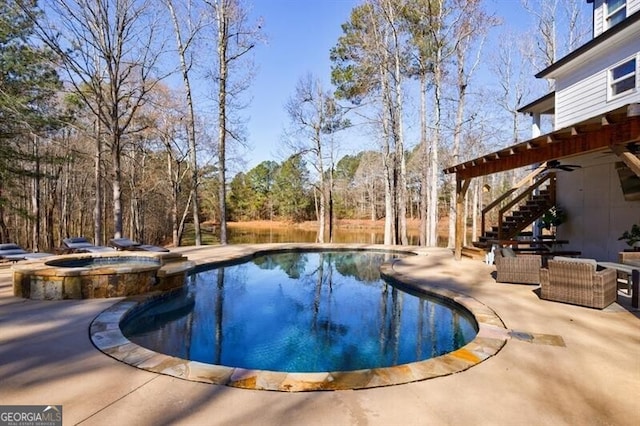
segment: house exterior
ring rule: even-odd
[[[538,73],[535,77],[555,80],[555,122],[554,131],[630,104],[640,102],[640,95],[638,73],[640,42],[640,0],[593,0],[594,7],[593,32],[595,36],[592,40]],[[617,23],[610,27],[612,21]],[[620,14],[626,11],[628,15]]]
[[[475,177],[552,160],[577,166],[571,171],[559,169],[556,174],[556,203],[567,212],[567,222],[557,228],[558,239],[569,240],[568,250],[582,251],[582,256],[602,260],[617,261],[619,252],[628,247],[617,238],[635,223],[640,223],[640,87],[640,0],[587,0],[593,7],[593,39],[538,73],[536,77],[554,80],[555,91],[523,107],[519,111],[533,116],[532,140],[445,169],[445,173],[455,173],[459,191],[465,192],[467,180]],[[548,135],[540,135],[540,115],[554,114],[554,130]]]

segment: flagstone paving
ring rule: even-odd
[[[601,311],[538,299],[535,286],[496,283],[492,276],[495,268],[474,260],[455,261],[447,249],[415,249],[420,254],[397,261],[384,272],[399,281],[456,298],[460,302],[477,305],[477,317],[487,321],[480,337],[490,342],[503,341],[503,347],[492,356],[479,360],[475,352],[460,352],[455,362],[471,364],[458,372],[410,383],[368,389],[294,393],[251,390],[188,380],[130,366],[97,350],[90,341],[89,328],[94,318],[123,299],[39,301],[13,297],[10,267],[0,267],[0,405],[62,405],[64,424],[110,425],[115,424],[167,424],[388,425],[392,424],[557,425],[636,425],[640,420],[640,311],[632,309],[626,290],[619,291],[618,302]],[[288,249],[293,244],[223,246],[173,248],[196,263],[221,262],[253,256],[256,251],[268,249]],[[114,345],[128,351],[126,361],[141,365],[155,363],[153,352]],[[237,370],[228,379],[255,382],[256,376]],[[274,373],[274,378],[258,377],[287,385],[287,378]],[[361,378],[347,374],[337,380],[358,382]],[[199,374],[195,364],[188,374]],[[226,378],[227,371],[216,371]]]

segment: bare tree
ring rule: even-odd
[[[38,20],[36,16],[31,17],[38,27],[38,35],[58,56],[67,77],[67,81],[96,118],[106,135],[104,142],[110,154],[111,166],[111,183],[113,191],[113,209],[114,237],[121,237],[123,229],[122,186],[122,171],[121,162],[123,151],[131,135],[140,130],[133,125],[135,117],[147,96],[160,79],[154,73],[163,46],[158,45],[156,34],[157,24],[147,1],[126,0],[47,0],[45,20]],[[98,141],[96,155],[98,164],[102,150]],[[102,233],[96,230],[96,244]],[[96,227],[102,226],[96,220]]]
[[[317,242],[325,243],[325,225],[327,211],[330,210],[329,201],[332,197],[332,183],[333,173],[332,160],[329,169],[325,170],[328,153],[331,153],[331,135],[349,125],[349,122],[343,119],[341,110],[332,95],[323,89],[321,82],[314,75],[309,74],[299,79],[296,86],[295,93],[288,101],[285,107],[290,118],[293,128],[291,147],[298,155],[311,154],[312,158],[311,163],[316,171],[319,181],[316,188],[320,198],[318,215],[319,225]]]
[[[348,99],[356,106],[361,104],[365,99],[373,101],[374,112],[369,119],[378,130],[377,136],[382,152],[382,166],[385,172],[384,186],[385,204],[384,244],[406,244],[406,171],[404,156],[403,123],[403,55],[402,48],[404,39],[400,27],[399,11],[402,5],[397,0],[370,0],[352,10],[350,21],[342,26],[344,32],[331,52],[331,58],[334,63],[332,70],[332,80],[337,86],[336,96]]]
[[[174,28],[177,50],[180,62],[180,69],[183,83],[185,99],[187,106],[187,120],[186,127],[189,144],[189,154],[191,173],[191,191],[190,198],[192,205],[193,218],[196,246],[201,245],[201,229],[199,215],[198,182],[198,168],[195,117],[190,77],[193,61],[192,47],[195,39],[201,31],[203,27],[199,10],[195,8],[191,0],[184,3],[185,10],[181,17],[174,4],[176,0],[163,0],[170,13]],[[193,15],[199,15],[198,20],[192,19]],[[174,239],[180,240],[179,235],[174,235]],[[186,24],[186,33],[183,31]]]
[[[394,143],[394,193],[396,197],[394,215],[396,219],[397,234],[393,243],[408,244],[406,215],[407,197],[407,177],[405,151],[403,116],[404,112],[403,101],[404,96],[403,89],[403,73],[404,69],[403,46],[404,40],[402,32],[401,17],[402,4],[394,0],[383,0],[380,6],[389,27],[390,49],[392,53],[392,59],[389,65],[392,87],[393,99],[391,99],[390,117],[392,122],[392,131]]]
[[[521,128],[519,109],[531,95],[532,89],[530,70],[531,59],[527,50],[531,40],[525,35],[517,35],[507,31],[491,57],[490,68],[497,77],[496,81],[498,85],[497,103],[509,116],[510,139],[515,143],[519,141],[519,136]],[[519,40],[514,46],[513,40]]]
[[[421,155],[420,192],[420,244],[425,246],[428,242],[428,224],[427,211],[431,210],[428,201],[428,187],[430,173],[429,158],[430,151],[428,147],[427,93],[429,77],[433,71],[432,62],[432,56],[433,52],[426,15],[423,11],[427,8],[427,3],[433,0],[407,0],[406,5],[402,10],[402,18],[409,37],[408,41],[410,58],[407,67],[407,72],[410,77],[417,77],[419,81],[420,102],[420,151]]]
[[[452,52],[447,44],[448,32],[445,23],[448,13],[444,0],[435,0],[427,3],[427,40],[433,50],[431,59],[433,91],[433,118],[432,122],[433,128],[429,153],[429,163],[430,175],[428,181],[429,198],[428,203],[429,209],[427,217],[427,246],[437,246],[438,204],[439,151],[442,134],[442,105],[445,70],[445,63]]]
[[[588,26],[583,16],[584,1],[578,0],[521,0],[524,8],[535,18],[535,40],[536,52],[534,66],[539,69],[546,68],[555,62],[558,57],[571,51],[584,41],[588,34]],[[553,87],[551,79],[548,83],[550,91]]]
[[[483,12],[481,2],[477,0],[455,0],[455,8],[459,13],[453,24],[454,29],[452,42],[454,51],[457,101],[453,132],[452,163],[458,164],[463,127],[467,118],[465,114],[466,103],[469,85],[476,69],[480,62],[482,50],[487,32],[498,23],[497,19]],[[449,247],[454,247],[457,214],[463,214],[455,207],[462,202],[456,198],[465,195],[452,191],[449,206],[449,234],[448,243]]]
[[[227,233],[226,179],[227,159],[227,137],[237,141],[242,141],[241,135],[233,129],[231,117],[233,107],[231,103],[247,86],[249,82],[238,77],[241,67],[243,57],[253,49],[257,43],[261,28],[260,24],[250,25],[246,11],[242,4],[242,0],[210,0],[206,2],[212,8],[216,31],[214,38],[217,55],[217,71],[215,75],[217,94],[218,158],[218,197],[220,220],[220,244],[227,244],[228,240]],[[233,77],[237,79],[234,84]]]

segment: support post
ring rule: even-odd
[[[632,307],[638,308],[639,304],[640,292],[640,270],[636,269],[632,269]]]
[[[541,114],[539,113],[533,113],[532,116],[532,129],[531,133],[532,135],[532,139],[535,138],[539,137],[541,134]]]
[[[456,207],[455,211],[456,215],[455,226],[455,241],[454,256],[456,260],[460,260],[462,256],[461,252],[464,238],[464,232],[466,232],[466,225],[464,222],[464,200],[472,179],[461,180],[456,173]]]

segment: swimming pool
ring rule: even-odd
[[[440,298],[413,295],[380,279],[380,264],[400,255],[390,253],[367,251],[292,252],[265,254],[244,263],[199,271],[191,277],[187,288],[170,296],[155,299],[126,317],[121,324],[123,334],[134,343],[157,352],[202,363],[247,369],[296,373],[348,371],[396,366],[432,358],[461,348],[475,337],[478,327],[472,315]]]

